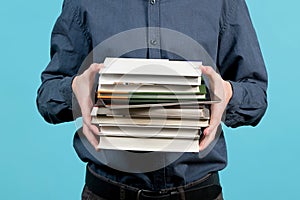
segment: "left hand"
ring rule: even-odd
[[[215,138],[217,131],[222,119],[222,117],[227,105],[230,100],[232,96],[232,89],[231,85],[228,81],[224,81],[222,78],[212,67],[208,66],[201,66],[200,68],[203,74],[207,76],[209,79],[210,83],[210,88],[214,94],[220,98],[221,102],[214,104],[211,105],[211,112],[210,123],[208,127],[203,131],[203,136],[201,140],[200,139],[199,150],[201,151],[208,147],[208,146]]]
[[[82,115],[83,124],[82,129],[83,129],[83,133],[87,139],[92,145],[98,151],[97,147],[99,142],[99,139],[97,139],[97,135],[99,134],[99,130],[97,126],[91,124],[91,114],[90,114],[93,107],[93,102],[91,97],[93,85],[95,80],[95,76],[103,66],[103,64],[98,64],[94,63],[87,69],[81,74],[77,76],[73,79],[72,85],[72,89],[74,94],[75,95],[80,107]]]

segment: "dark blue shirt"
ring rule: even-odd
[[[260,120],[265,112],[267,105],[266,95],[267,83],[267,74],[255,32],[244,0],[113,0],[83,0],[64,0],[62,12],[53,28],[51,43],[51,61],[42,74],[42,83],[38,91],[37,101],[38,109],[47,122],[55,124],[74,120],[73,110],[76,104],[72,102],[71,81],[76,74],[92,62],[103,62],[105,57],[166,58],[180,60],[202,60],[204,64],[216,67],[219,71],[224,80],[229,80],[233,89],[233,95],[227,107],[225,122],[226,126],[235,127],[246,125],[256,125]],[[221,133],[211,151],[204,157],[196,153],[185,153],[176,161],[161,169],[145,173],[127,173],[108,167],[91,153],[89,147],[83,144],[83,140],[76,134],[74,138],[74,146],[80,158],[84,161],[91,163],[92,168],[100,174],[114,180],[128,184],[150,189],[156,189],[182,185],[198,179],[213,171],[218,171],[224,168],[227,162],[226,146],[223,133]]]

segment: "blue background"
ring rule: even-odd
[[[60,12],[62,0],[41,1],[35,0],[28,1],[16,0],[2,2],[0,9],[0,15],[1,29],[0,33],[1,43],[1,71],[0,84],[1,92],[0,104],[1,108],[0,117],[1,128],[0,139],[0,199],[52,199],[80,199],[80,195],[84,181],[85,166],[78,158],[72,146],[72,138],[76,127],[72,122],[54,126],[45,123],[37,111],[35,104],[36,91],[40,83],[39,75],[49,61],[49,43],[51,30],[56,19]],[[295,0],[276,1],[272,0],[248,0],[248,5],[259,39],[266,63],[270,79],[268,92],[269,106],[267,113],[259,126],[234,129],[225,128],[229,155],[229,166],[221,172],[225,198],[231,200],[300,199],[300,194],[298,190],[300,174],[299,147],[300,136],[298,126],[299,120],[299,78],[300,68],[298,62],[300,48],[299,1]]]

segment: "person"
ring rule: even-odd
[[[82,195],[82,199],[222,199],[222,188],[219,181],[218,172],[226,167],[227,161],[227,153],[223,130],[219,131],[223,113],[225,113],[224,124],[230,127],[236,127],[248,125],[256,126],[265,113],[267,106],[267,73],[254,28],[251,21],[247,6],[244,0],[189,0],[185,1],[149,0],[82,1],[78,0],[64,0],[62,11],[53,28],[51,44],[51,61],[41,75],[42,83],[38,90],[37,99],[38,110],[47,122],[55,124],[74,120],[75,116],[73,112],[75,104],[79,105],[83,121],[82,129],[74,135],[74,147],[79,156],[87,165],[86,183]],[[201,67],[203,74],[208,77],[213,86],[213,91],[221,97],[221,103],[211,106],[211,123],[204,131],[199,146],[199,153],[183,153],[177,160],[156,170],[138,173],[122,171],[111,167],[93,156],[96,150],[85,146],[81,137],[86,137],[90,146],[96,147],[99,141],[96,136],[99,130],[96,126],[92,125],[90,113],[93,103],[91,95],[94,86],[95,76],[102,66],[104,57],[160,58],[194,60],[202,59],[200,50],[167,33],[165,29],[172,30],[178,35],[182,34],[203,47],[213,62],[204,62],[205,66]],[[114,37],[129,30],[127,37]],[[210,149],[204,156],[199,156],[205,149]],[[129,32],[142,27],[142,31]],[[93,52],[93,59],[86,59]],[[219,74],[212,67],[214,62]],[[92,51],[100,45],[100,51]],[[112,37],[114,42],[105,42]],[[140,44],[134,45],[140,42],[144,48],[138,48]],[[180,54],[184,48],[184,59]],[[88,66],[81,70],[82,65]],[[76,100],[72,101],[73,94]]]

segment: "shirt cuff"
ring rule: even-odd
[[[72,82],[75,76],[71,76],[73,77],[65,77],[65,78],[61,80],[60,85],[60,87],[59,91],[62,96],[64,99],[66,104],[71,108],[72,108],[72,98],[73,94],[72,87]]]
[[[240,84],[236,82],[229,81],[230,85],[231,83],[232,89],[232,96],[228,104],[228,108],[234,107],[238,107],[242,103],[244,96],[244,91]]]
[[[234,127],[242,121],[241,117],[237,114],[235,113],[239,110],[239,106],[242,104],[244,96],[244,92],[243,88],[240,83],[236,82],[229,81],[232,87],[232,96],[227,106],[226,113],[225,124],[230,127]]]

